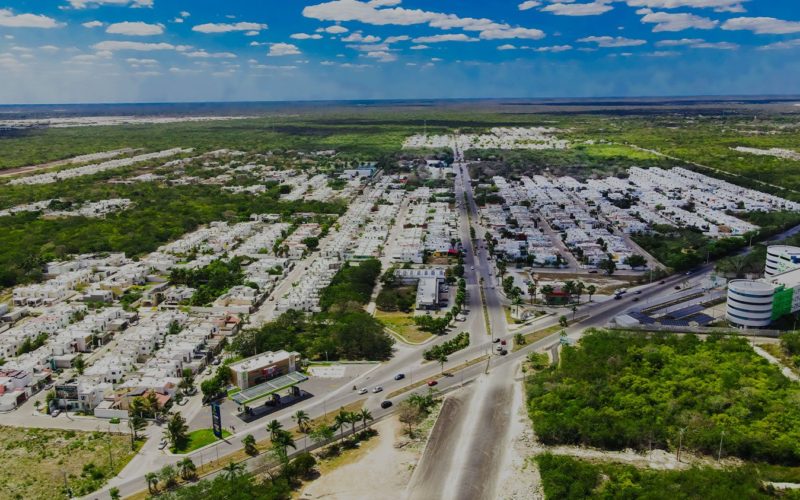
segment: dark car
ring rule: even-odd
[[[402,373],[399,373],[393,378],[398,381],[404,379],[405,377],[406,376]]]
[[[640,300],[639,297],[635,297],[631,300],[634,302],[638,302]]]
[[[639,295],[643,292],[640,290],[638,290],[634,292],[637,295]]]
[[[622,296],[620,295],[615,295],[614,298],[614,300],[621,300],[622,298]]]
[[[681,286],[677,285],[673,288],[676,290],[680,290],[681,288]]]
[[[380,406],[382,407],[380,408],[386,409],[392,406],[394,404],[390,401],[388,400],[384,400],[386,401],[381,402]]]
[[[662,285],[666,283],[664,282],[666,281],[662,280],[658,283],[661,284],[662,284]]]
[[[427,383],[428,386],[432,387],[437,385],[439,383],[435,380],[429,380]]]

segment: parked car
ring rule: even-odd
[[[497,343],[501,341],[500,340],[499,338],[494,338],[493,341],[493,343]]]
[[[680,290],[681,288],[681,286],[677,285],[673,288],[676,290]]]
[[[399,373],[393,378],[398,381],[404,379],[405,377],[406,376],[402,373]]]
[[[598,271],[596,270],[591,270],[590,269],[589,274],[598,274]]]
[[[639,295],[643,292],[640,290],[638,290],[634,292],[637,295]]]
[[[662,285],[665,284],[665,280],[662,280],[658,283]]]
[[[386,401],[381,402],[381,408],[386,409],[392,406],[394,404],[390,401],[388,400],[384,400]]]
[[[168,444],[169,443],[165,440],[163,441],[161,441],[159,445],[159,450],[162,450],[166,448]]]
[[[508,351],[506,349],[502,349],[499,354],[502,356],[504,356],[508,354]]]
[[[496,350],[498,353],[502,351],[503,349],[503,345],[497,345],[496,348]]]
[[[615,295],[614,298],[614,300],[621,300],[622,298],[622,296],[620,295]]]
[[[377,386],[373,388],[372,392],[374,393],[378,393],[383,391],[383,388],[381,386]]]
[[[427,383],[428,386],[431,387],[435,386],[439,383],[435,380],[429,380]]]
[[[640,298],[639,297],[635,297],[631,300],[634,302],[636,302],[640,301]]]
[[[50,413],[51,417],[56,417],[61,414],[61,410],[57,408],[55,409],[53,409]]]
[[[507,341],[505,340],[501,340],[500,344],[504,346],[507,345]]]
[[[363,388],[358,391],[358,394],[362,395],[368,393],[368,389],[367,388]]]

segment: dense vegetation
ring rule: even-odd
[[[129,185],[88,184],[83,182],[66,182],[40,187],[21,186],[13,188],[5,187],[0,192],[0,199],[11,196],[28,197],[19,191],[35,192],[40,189],[49,193],[32,199],[66,196],[81,201],[85,199],[97,200],[118,197],[131,199],[135,204],[133,208],[99,219],[73,217],[57,219],[40,219],[37,213],[25,213],[1,218],[4,230],[0,232],[0,288],[41,279],[42,266],[45,262],[62,258],[70,254],[111,251],[121,251],[130,256],[140,256],[204,224],[218,220],[236,222],[247,220],[252,213],[278,213],[288,217],[295,212],[342,213],[345,205],[338,203],[300,202],[279,202],[277,192],[270,191],[260,196],[226,193],[215,186],[195,185],[167,187],[152,183]]]
[[[569,457],[544,454],[537,457],[544,492],[546,500],[619,499],[629,499],[638,498],[671,500],[684,498],[731,499],[762,499],[778,497],[763,488],[755,466],[728,469],[696,468],[680,471],[662,471],[642,469],[626,465],[611,463],[593,463]]]
[[[355,360],[385,360],[391,356],[394,340],[384,332],[383,325],[359,306],[351,305],[342,305],[324,313],[308,316],[301,312],[290,310],[257,330],[238,335],[232,344],[232,349],[244,356],[250,356],[256,353],[284,349],[301,353],[303,357],[315,360],[334,360],[338,359]]]
[[[683,271],[691,269],[707,261],[722,257],[746,246],[749,242],[743,238],[735,237],[715,240],[704,235],[699,231],[689,228],[678,228],[670,226],[658,225],[651,234],[640,234],[633,237],[634,241],[650,253],[660,262],[668,267],[677,271]]]
[[[190,305],[199,306],[207,305],[226,292],[232,287],[243,284],[244,280],[244,273],[242,269],[244,259],[240,257],[235,257],[227,261],[220,259],[214,261],[204,267],[197,269],[175,268],[170,275],[170,283],[184,285],[196,290],[190,301]]]
[[[579,347],[565,347],[559,367],[546,370],[530,377],[527,388],[530,412],[538,437],[546,444],[581,444],[613,449],[659,447],[672,449],[677,447],[680,431],[684,428],[683,447],[703,453],[716,455],[722,438],[724,455],[783,464],[800,464],[800,406],[800,389],[781,374],[779,370],[753,352],[745,339],[713,336],[704,342],[692,335],[675,336],[607,331],[594,331],[583,337]]]
[[[229,473],[220,474],[213,479],[203,480],[195,484],[182,487],[174,490],[161,493],[158,498],[168,500],[192,500],[204,498],[210,499],[215,498],[230,500],[285,500],[291,498],[291,487],[287,481],[282,479],[273,481],[269,479],[262,482],[257,481],[252,475],[238,472],[233,474]]]
[[[380,261],[373,259],[368,259],[356,265],[346,263],[333,278],[329,286],[324,289],[320,297],[320,305],[323,310],[328,310],[334,305],[354,302],[363,305],[368,303],[372,294],[377,279],[380,275],[381,266]]]
[[[469,332],[461,332],[452,339],[431,348],[423,352],[423,358],[427,360],[437,360],[443,357],[463,349],[469,346]]]

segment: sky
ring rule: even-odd
[[[596,97],[800,94],[800,9],[795,0],[173,0],[0,0],[0,104],[103,102],[149,102],[287,100],[552,97]]]

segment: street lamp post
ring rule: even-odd
[[[677,453],[677,461],[680,462],[680,457],[682,449],[682,439],[686,428],[683,428],[679,429],[679,447]]]

